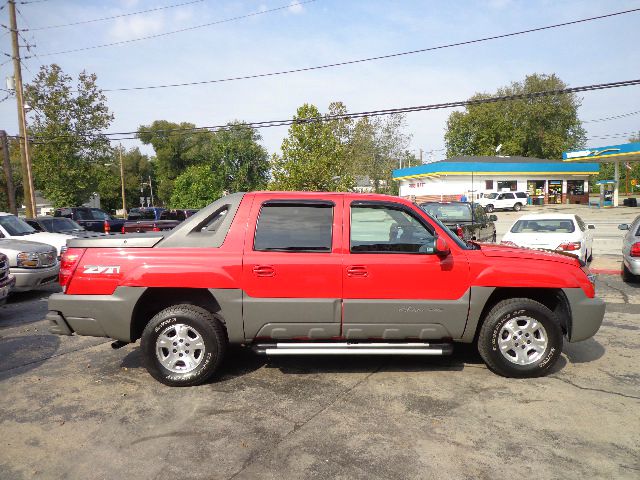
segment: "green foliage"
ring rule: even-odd
[[[152,173],[152,164],[148,156],[141,153],[137,147],[130,150],[119,147],[114,150],[106,164],[96,166],[96,173],[98,180],[98,191],[101,197],[101,204],[104,209],[110,211],[122,208],[120,165],[120,152],[122,156],[122,161],[124,165],[125,194],[127,209],[141,205],[138,197],[143,196],[140,192],[141,182],[146,181]]]
[[[19,143],[17,139],[12,138],[8,140],[9,145],[10,163],[14,187],[16,196],[16,204],[20,207],[23,203],[24,198],[23,191],[21,160],[19,148]],[[3,174],[0,174],[0,211],[9,212],[9,203],[6,188],[6,178],[2,169]],[[0,157],[0,166],[2,161]]]
[[[195,132],[188,130],[196,128],[194,124],[184,122],[179,124],[163,120],[156,120],[150,126],[139,126],[138,137],[144,145],[153,145],[156,157],[155,164],[155,179],[157,186],[155,193],[158,198],[157,204],[165,204],[169,202],[173,191],[175,179],[191,165],[206,163],[208,157],[206,149],[213,136],[212,132],[202,131]]]
[[[95,174],[96,166],[108,159],[111,151],[108,139],[99,133],[109,127],[113,118],[107,107],[105,97],[96,85],[96,75],[83,72],[79,74],[76,84],[72,84],[72,78],[64,73],[57,64],[42,67],[32,82],[25,88],[25,101],[33,108],[32,119],[29,126],[29,135],[33,138],[32,151],[34,178],[35,186],[57,207],[83,204],[97,188],[99,177]]]
[[[563,151],[582,148],[586,140],[586,135],[577,114],[581,101],[575,94],[570,94],[491,103],[468,106],[464,112],[455,111],[449,116],[445,140],[448,157],[467,155],[495,155],[495,148],[502,143],[500,154],[553,159],[560,159]],[[554,74],[546,75],[533,74],[526,77],[523,82],[515,82],[506,87],[499,88],[495,94],[478,93],[470,99],[475,100],[496,96],[504,96],[529,93],[566,88],[567,85]]]
[[[305,104],[298,109],[294,118],[299,121],[290,126],[288,136],[282,143],[282,155],[273,155],[272,160],[273,168],[272,172],[273,180],[268,188],[277,190],[345,191],[354,187],[353,166],[349,155],[350,151],[349,141],[351,121],[341,119],[329,119],[325,121],[304,121],[304,119],[318,119],[322,116],[316,106]],[[340,103],[334,103],[330,105],[328,117],[346,112],[346,108]]]
[[[398,194],[398,184],[391,179],[393,170],[399,167],[400,160],[404,166],[410,163],[417,164],[418,162],[412,154],[406,151],[411,139],[410,135],[403,133],[405,125],[405,119],[403,115],[396,114],[390,116],[370,118],[366,117],[359,119],[356,123],[352,133],[350,153],[354,163],[356,175],[367,175],[371,181],[375,193]]]
[[[220,181],[221,179],[220,175],[213,171],[212,166],[207,164],[191,165],[175,180],[173,193],[169,202],[173,208],[202,208],[223,195],[223,191]]]

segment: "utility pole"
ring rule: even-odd
[[[423,164],[423,149],[421,148],[419,149],[420,157],[420,164]]]
[[[123,214],[126,218],[127,213],[126,212],[126,207],[125,188],[124,171],[122,155],[122,146],[120,143],[119,148],[120,173],[121,179],[122,204]]]
[[[149,184],[150,188],[151,200],[152,206],[155,206],[153,191],[152,181],[150,175],[149,176]]]
[[[5,175],[6,191],[10,213],[17,215],[15,192],[11,167],[10,163],[9,146],[6,131],[0,129],[0,145],[3,151],[3,166]]]
[[[18,39],[18,30],[17,25],[15,0],[8,0],[7,3],[9,12],[14,71],[14,78],[16,86],[16,93],[20,138],[20,144],[23,178],[24,196],[27,216],[34,218],[37,214],[31,162],[24,105],[22,76],[21,73],[21,63]]]

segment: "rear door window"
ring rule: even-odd
[[[262,206],[259,216],[254,239],[254,251],[311,252],[330,252],[332,243],[333,209],[333,204],[327,203],[299,204],[291,203],[268,202]]]

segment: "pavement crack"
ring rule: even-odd
[[[616,287],[610,284],[606,279],[602,278],[601,277],[602,282],[609,288],[613,290],[621,295],[625,304],[629,304],[629,299],[628,294],[624,292],[621,288]]]
[[[231,480],[235,478],[243,472],[262,455],[272,451],[285,441],[290,435],[298,431],[314,419],[335,405],[336,403],[365,382],[372,376],[380,371],[386,362],[381,362],[379,366],[364,377],[349,387],[339,393],[328,403],[303,422],[294,424],[293,428],[288,432],[279,440],[271,445],[268,449],[259,451],[252,455],[245,461],[240,469],[229,477],[227,480]]]
[[[597,392],[614,395],[637,400],[640,400],[640,397],[603,389],[592,388],[588,387],[584,387],[573,382],[567,379],[555,376],[550,376],[549,378],[555,379],[570,385],[581,390]]]

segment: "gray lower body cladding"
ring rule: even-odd
[[[605,310],[605,302],[599,298],[588,298],[580,287],[579,288],[563,289],[570,307],[571,319],[568,330],[568,338],[569,342],[578,342],[593,337],[599,329],[603,321]]]
[[[74,332],[80,335],[103,337],[107,337],[127,342],[131,342],[131,323],[133,310],[137,302],[146,289],[142,287],[118,287],[112,295],[68,295],[57,293],[49,297],[49,312],[46,318],[52,323],[51,332],[53,333],[69,335]]]

